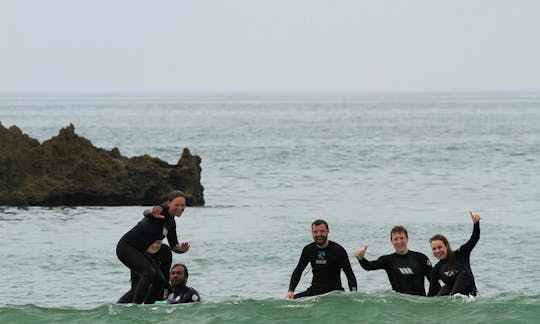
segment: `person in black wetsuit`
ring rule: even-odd
[[[116,253],[120,261],[134,272],[141,277],[134,289],[133,294],[133,303],[141,304],[148,292],[148,289],[158,273],[152,263],[145,254],[147,248],[157,240],[161,240],[166,236],[171,250],[177,253],[183,253],[189,250],[190,246],[188,242],[179,243],[177,239],[175,217],[180,217],[185,209],[185,194],[181,191],[175,190],[169,194],[166,202],[160,206],[154,206],[151,211],[145,211],[143,219],[120,239],[116,248]]]
[[[163,300],[165,288],[168,288],[169,280],[169,269],[172,263],[172,254],[170,249],[166,244],[162,244],[162,240],[156,240],[147,250],[146,255],[156,270],[156,275],[143,301],[146,304],[152,304],[159,300]],[[140,280],[140,276],[133,271],[130,271],[131,279],[131,289],[122,296],[117,302],[120,303],[132,303],[135,288]]]
[[[305,246],[302,251],[300,259],[292,274],[288,291],[284,297],[290,299],[322,294],[336,290],[344,290],[342,286],[340,274],[342,269],[346,275],[348,282],[349,288],[352,292],[357,290],[357,283],[356,278],[352,270],[348,256],[344,248],[340,245],[328,239],[329,230],[327,222],[319,219],[313,222],[311,228],[314,242]],[[296,294],[293,293],[301,278],[302,273],[309,262],[311,264],[313,277],[311,285],[306,291]]]
[[[426,292],[424,286],[424,278],[430,279],[432,266],[427,256],[422,253],[408,250],[408,231],[402,226],[396,226],[392,228],[390,235],[390,240],[395,249],[395,253],[388,255],[384,255],[373,261],[368,261],[364,256],[368,247],[367,245],[355,251],[355,255],[363,269],[368,271],[381,269],[385,270],[393,290],[401,293],[415,295],[426,296]]]
[[[471,219],[473,223],[473,231],[469,240],[455,251],[451,250],[448,240],[442,234],[437,234],[430,238],[430,243],[433,254],[439,261],[434,267],[431,276],[430,283],[429,296],[441,296],[458,294],[476,296],[477,290],[470,264],[470,256],[471,252],[479,240],[480,236],[480,215],[470,212]],[[445,285],[438,290],[437,285],[440,279]]]
[[[189,275],[188,270],[186,266],[182,264],[175,264],[170,271],[170,284],[172,291],[167,298],[167,303],[172,304],[185,303],[196,302],[200,301],[200,295],[194,288],[186,286]]]

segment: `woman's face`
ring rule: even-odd
[[[447,246],[445,245],[443,241],[439,240],[432,240],[430,244],[434,257],[435,257],[439,260],[445,260],[447,256],[448,252]]]
[[[186,206],[185,199],[184,197],[180,196],[175,198],[171,201],[167,202],[169,209],[169,214],[174,217],[175,216],[180,217],[184,211]]]

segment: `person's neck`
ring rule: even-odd
[[[329,240],[326,240],[324,244],[322,245],[318,245],[316,242],[316,246],[321,249],[326,248],[329,244]]]
[[[397,251],[395,252],[399,255],[406,255],[409,251],[407,248],[406,250],[402,252]]]

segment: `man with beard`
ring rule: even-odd
[[[355,251],[355,255],[363,269],[368,271],[381,269],[385,270],[393,290],[401,293],[415,295],[426,296],[426,292],[424,286],[424,278],[430,279],[432,266],[427,256],[422,253],[408,250],[408,232],[402,225],[392,227],[390,235],[390,240],[395,249],[395,253],[381,256],[376,261],[368,261],[364,256],[367,250],[367,245]]]
[[[352,291],[357,291],[357,282],[346,252],[342,246],[332,241],[328,240],[329,228],[326,221],[319,219],[312,223],[311,228],[314,242],[309,244],[304,247],[298,264],[292,274],[288,291],[284,298],[292,299],[323,294],[335,290],[344,290],[341,283],[341,269],[345,272],[348,282],[349,289]],[[306,291],[296,294],[293,293],[301,278],[302,273],[309,262],[311,264],[313,276],[311,285]]]
[[[200,297],[197,291],[193,288],[186,286],[189,274],[186,266],[182,264],[176,264],[172,266],[170,273],[170,284],[172,291],[167,298],[167,303],[172,304],[187,303],[200,301]]]

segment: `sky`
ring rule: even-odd
[[[0,93],[216,93],[305,92],[338,93],[478,91],[540,91],[540,1],[500,0],[350,0],[282,0],[230,0],[224,1],[138,0],[0,0]]]

